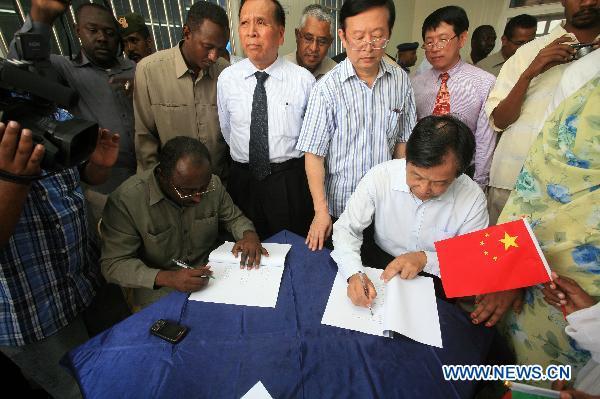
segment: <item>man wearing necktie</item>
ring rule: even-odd
[[[491,127],[484,109],[485,101],[495,81],[494,76],[461,60],[460,51],[467,39],[469,22],[465,10],[456,6],[447,6],[436,10],[426,18],[422,27],[423,47],[427,59],[432,65],[431,69],[415,76],[412,80],[418,119],[431,115],[440,115],[451,114],[466,124],[475,135],[476,147],[474,162],[467,172],[483,189],[488,183],[490,166],[497,136]]]
[[[295,149],[309,95],[315,79],[309,71],[278,56],[278,47],[283,44],[285,25],[285,15],[281,4],[275,0],[247,0],[241,2],[239,29],[240,40],[247,58],[224,70],[217,83],[217,99],[220,124],[224,139],[229,145],[233,163],[227,188],[233,200],[246,216],[252,220],[262,240],[284,229],[305,236],[313,216],[312,203],[306,177],[302,153]]]

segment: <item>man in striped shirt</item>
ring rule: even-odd
[[[433,67],[412,79],[417,109],[417,114],[419,119],[432,114],[437,115],[449,113],[457,117],[468,126],[475,135],[476,145],[474,165],[468,173],[483,189],[488,184],[489,172],[495,144],[496,135],[490,124],[484,107],[487,97],[495,82],[495,76],[463,61],[460,56],[460,49],[464,46],[467,39],[469,22],[465,10],[456,6],[447,6],[434,11],[425,20],[422,27],[422,34],[426,58]],[[441,94],[444,90],[449,97],[444,98]],[[442,106],[445,99],[446,107]]]
[[[315,213],[306,241],[311,250],[321,249],[332,231],[332,218],[337,219],[345,209],[346,204],[361,178],[374,166],[391,159],[403,157],[405,144],[416,122],[416,113],[413,93],[406,73],[396,65],[382,61],[395,19],[395,7],[391,0],[350,0],[345,2],[340,12],[340,26],[338,34],[347,52],[348,57],[317,82],[311,93],[299,140],[296,149],[305,152],[305,165]]]

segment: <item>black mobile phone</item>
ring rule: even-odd
[[[150,333],[159,337],[171,343],[175,344],[182,340],[188,331],[187,327],[162,319],[158,319],[150,328]]]

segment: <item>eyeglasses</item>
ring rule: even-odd
[[[429,42],[425,43],[420,47],[426,51],[431,51],[435,48],[438,49],[442,49],[446,47],[451,40],[458,37],[458,35],[456,35],[448,39],[441,39],[437,42]]]
[[[197,191],[189,193],[191,190],[187,189],[182,189],[177,187],[173,184],[171,182],[171,185],[180,199],[185,199],[193,197],[202,196],[216,190],[213,180],[211,179],[208,190],[202,191]]]
[[[311,34],[300,32],[299,31],[298,35],[302,42],[307,45],[312,45],[312,43],[316,41],[318,47],[322,47],[323,48],[329,46],[332,41],[332,39],[331,38],[321,37],[316,37]]]
[[[373,50],[379,50],[385,48],[389,42],[389,38],[376,38],[369,41],[362,40],[355,42],[353,40],[347,39],[351,49],[357,51],[361,51],[366,50],[369,45],[371,46]]]

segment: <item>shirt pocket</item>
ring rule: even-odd
[[[395,111],[390,109],[385,111],[383,123],[383,126],[388,144],[392,152],[394,147],[399,140],[400,132],[399,133],[400,125],[400,119],[403,115],[403,111],[399,110]]]
[[[289,100],[283,102],[276,107],[276,116],[281,122],[277,124],[283,128],[281,134],[285,136],[296,138],[299,136],[306,108],[305,104],[299,104]]]
[[[165,229],[161,229],[157,232],[146,232],[144,236],[144,250],[146,253],[146,259],[150,264],[149,266],[169,263],[178,246],[176,234],[174,234],[174,226],[170,226]]]

